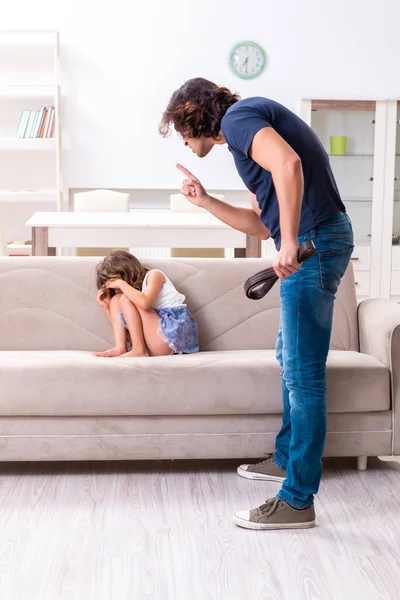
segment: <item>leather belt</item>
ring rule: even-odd
[[[246,280],[244,287],[246,295],[249,299],[258,300],[264,297],[270,290],[276,282],[278,278],[273,267],[270,267],[257,273]],[[314,243],[310,240],[306,240],[299,246],[298,255],[298,262],[301,263],[310,258],[317,252]]]

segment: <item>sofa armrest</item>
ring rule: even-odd
[[[373,356],[382,363],[392,370],[392,364],[397,364],[393,359],[393,350],[399,352],[400,350],[400,305],[392,301],[383,299],[369,299],[361,302],[358,307],[358,320],[359,332],[360,352]]]
[[[400,304],[384,299],[369,299],[360,303],[358,309],[358,317],[360,352],[371,355],[389,368],[391,379],[391,405],[393,413],[393,454],[400,455]]]

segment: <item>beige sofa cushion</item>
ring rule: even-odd
[[[71,416],[164,415],[273,414],[282,412],[282,401],[279,367],[273,350],[256,351],[232,351],[204,352],[192,355],[133,359],[99,359],[86,352],[66,351],[0,352],[0,415],[18,416],[37,415]],[[328,362],[328,405],[330,413],[347,412],[383,411],[389,410],[389,370],[373,357],[355,352],[331,351]]]
[[[99,351],[107,348],[112,341],[111,330],[103,312],[96,302],[95,267],[99,260],[95,258],[56,257],[0,258],[0,350],[74,350]],[[186,296],[188,305],[193,312],[199,325],[201,350],[219,350],[274,349],[279,323],[279,284],[261,301],[253,301],[246,298],[243,288],[244,281],[256,272],[270,265],[270,261],[258,259],[192,259],[157,260],[144,261],[147,266],[163,270]],[[358,350],[357,307],[352,269],[350,268],[342,281],[336,301],[331,344],[331,349]]]

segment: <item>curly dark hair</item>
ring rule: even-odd
[[[112,295],[111,289],[104,288],[105,284],[110,280],[119,278],[125,281],[134,288],[141,291],[144,278],[149,270],[133,255],[126,251],[117,249],[113,251],[98,264],[96,268],[96,279],[97,289],[104,289],[104,293],[107,297]]]
[[[239,96],[225,87],[221,87],[203,78],[195,78],[188,81],[180,88],[174,92],[164,113],[159,128],[159,132],[165,138],[171,133],[171,123],[180,135],[188,135],[192,138],[209,137],[217,137],[221,128],[221,121],[228,108],[240,100]]]

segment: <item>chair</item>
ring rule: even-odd
[[[171,257],[189,257],[224,258],[226,255],[224,248],[171,248]],[[192,203],[182,194],[172,194],[170,197],[170,208],[172,211],[183,212],[207,212],[202,208],[197,206]],[[214,194],[213,192],[212,196],[217,199],[223,201],[225,197],[223,194]]]
[[[129,194],[107,190],[91,190],[93,191],[74,193],[74,212],[129,212]],[[111,249],[109,248],[76,248],[76,256],[107,256]]]

